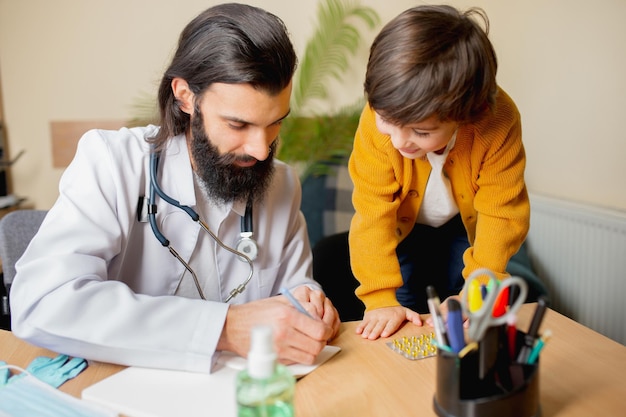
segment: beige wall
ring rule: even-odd
[[[622,122],[626,117],[626,2],[622,0],[602,0],[592,3],[580,0],[478,0],[448,2],[461,7],[482,6],[491,19],[491,33],[500,61],[499,82],[516,101],[523,115],[524,135],[528,158],[527,181],[532,192],[626,210],[626,142]],[[136,96],[153,91],[183,26],[202,9],[219,2],[212,0],[157,1],[153,0],[0,0],[0,73],[5,121],[12,156],[24,148],[27,152],[13,168],[14,192],[29,198],[37,208],[50,208],[57,195],[57,186],[62,170],[52,168],[49,121],[128,119]],[[263,7],[282,17],[291,31],[297,49],[300,53],[312,30],[316,7],[315,0],[255,0],[248,3]],[[365,47],[349,78],[332,102],[349,103],[361,95],[361,86],[367,51]],[[361,0],[379,10],[383,23],[419,1],[415,0]],[[376,33],[370,33],[367,39],[368,45]]]

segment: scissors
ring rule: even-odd
[[[528,291],[528,285],[522,278],[516,277],[508,277],[500,281],[490,269],[482,268],[474,271],[467,279],[464,285],[462,293],[462,304],[464,312],[469,319],[468,338],[477,342],[482,340],[488,328],[505,324],[510,316],[515,316],[526,299]],[[488,276],[488,280],[486,285],[487,293],[478,309],[470,308],[470,299],[472,291],[474,285],[481,283],[480,279],[484,276]],[[504,307],[499,309],[497,305],[504,296],[504,301],[508,301],[509,288],[516,288],[520,290],[515,294],[515,299],[509,308]],[[497,311],[493,312],[495,306]]]

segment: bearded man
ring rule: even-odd
[[[81,138],[75,157],[61,178],[58,198],[19,263],[10,296],[13,333],[31,343],[73,356],[131,366],[210,372],[221,350],[247,355],[252,327],[271,323],[280,362],[310,364],[340,328],[337,311],[311,276],[311,254],[304,218],[300,210],[301,188],[294,170],[274,158],[281,122],[288,114],[296,56],[283,22],[276,16],[258,8],[240,4],[224,4],[207,9],[188,24],[180,35],[178,48],[160,83],[158,97],[161,119],[159,125],[113,131],[91,130]],[[289,288],[312,317],[298,312],[280,292]]]

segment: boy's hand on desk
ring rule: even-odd
[[[281,296],[276,296],[240,305],[230,305],[217,349],[233,352],[246,358],[250,347],[250,336],[252,328],[258,325],[267,324],[273,327],[274,345],[279,361],[284,364],[299,363],[308,365],[313,364],[316,358],[333,335],[334,329],[324,321],[310,318],[295,309]]]
[[[405,321],[409,321],[418,326],[422,326],[422,321],[418,313],[410,309],[400,306],[394,306],[375,309],[365,312],[363,320],[356,328],[356,333],[361,334],[363,338],[374,340],[380,337],[389,337],[395,333]]]

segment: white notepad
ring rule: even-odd
[[[245,358],[223,352],[218,360],[217,370],[210,374],[206,374],[134,367],[130,367],[82,390],[82,399],[100,404],[128,417],[160,417],[183,416],[189,417],[213,415],[227,417],[236,416],[235,385],[236,374],[247,365]],[[317,359],[314,365],[290,365],[289,368],[296,377],[301,377],[311,372],[338,352],[341,348],[334,346],[326,346]]]

